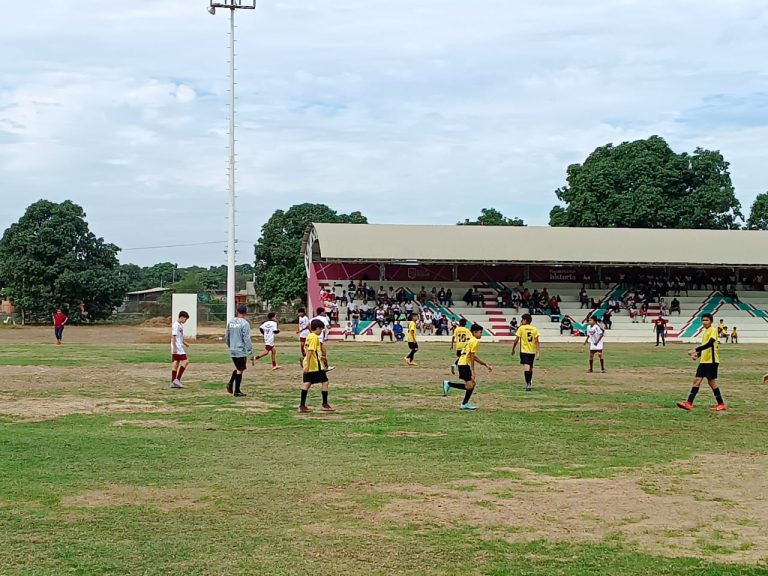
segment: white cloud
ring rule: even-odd
[[[690,150],[699,145],[722,149],[731,166],[742,203],[768,188],[762,165],[768,152],[765,95],[768,91],[768,11],[761,0],[605,0],[526,2],[519,0],[485,0],[480,3],[428,0],[408,5],[390,0],[273,1],[260,2],[258,11],[238,14],[239,229],[242,240],[256,241],[260,226],[275,209],[306,201],[325,202],[342,211],[361,210],[377,222],[455,222],[492,205],[535,224],[545,223],[568,164],[582,160],[596,146],[660,133],[678,150]],[[224,239],[226,207],[226,14],[209,17],[203,3],[180,0],[114,4],[93,0],[36,0],[33,19],[24,11],[9,11],[0,23],[0,158],[0,226],[11,224],[34,198],[72,199],[84,205],[95,232],[124,247]],[[221,247],[125,254],[144,262],[179,258],[181,264],[223,262]],[[250,261],[250,247],[240,245],[240,260]]]

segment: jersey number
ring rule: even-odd
[[[529,342],[533,342],[534,340],[533,334],[530,332],[528,333],[527,334],[527,341]]]

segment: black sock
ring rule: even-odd
[[[322,401],[324,405],[328,404],[328,391],[322,391]]]
[[[698,387],[692,387],[690,393],[689,392],[688,402],[693,403],[698,393],[699,389]]]
[[[603,358],[600,358],[600,360],[601,370],[605,371],[605,363]]]
[[[236,370],[233,370],[231,377],[228,384],[230,386],[233,384],[236,378],[237,372]]]
[[[595,360],[591,359],[589,361],[589,370],[592,371],[593,371],[594,361]]]
[[[242,374],[240,373],[236,373],[235,376],[235,383],[234,381],[235,387],[235,393],[240,393],[241,384],[242,382]]]
[[[724,403],[723,400],[719,387],[713,390],[714,395],[717,403],[720,404]]]
[[[301,401],[300,405],[302,406],[306,406],[306,402],[308,391],[309,390],[303,390],[302,388],[301,393]]]
[[[473,393],[474,389],[466,389],[465,395],[464,397],[463,404],[468,404],[471,397]]]
[[[416,350],[411,350],[408,356],[409,360],[412,362],[414,361]]]
[[[532,383],[532,378],[533,372],[531,371],[525,371],[524,373],[525,379],[525,383],[529,385]]]
[[[449,387],[457,389],[466,390],[466,385],[463,383],[457,383],[449,382]]]

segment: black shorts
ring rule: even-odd
[[[456,354],[457,358],[460,358],[462,355],[462,351],[457,351]]]
[[[410,350],[418,350],[418,343],[414,342],[408,342],[408,346]]]
[[[238,371],[245,371],[247,368],[247,357],[232,357],[233,362],[235,366]]]
[[[458,365],[459,378],[465,382],[468,382],[472,380],[472,371],[470,365]]]
[[[533,368],[535,360],[535,354],[524,353],[520,353],[520,365],[528,365]]]
[[[697,368],[696,373],[696,378],[704,378],[710,380],[716,380],[718,377],[718,370],[719,364],[715,363],[700,363]]]
[[[316,371],[303,373],[303,382],[310,384],[320,384],[328,382],[326,371],[322,370]]]

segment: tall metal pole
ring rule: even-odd
[[[230,10],[230,73],[229,158],[229,199],[227,261],[227,321],[235,316],[236,268],[236,239],[235,216],[235,183],[236,159],[235,146],[236,142],[235,137],[235,86],[235,7]]]

